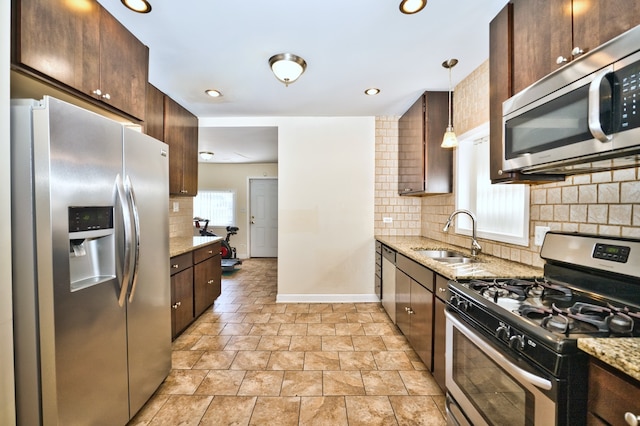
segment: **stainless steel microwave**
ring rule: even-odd
[[[640,164],[640,26],[637,26],[557,70],[514,96],[503,103],[503,171],[511,172],[553,174],[574,174],[636,166]]]

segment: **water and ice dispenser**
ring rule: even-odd
[[[71,291],[77,291],[115,278],[115,237],[113,220],[114,212],[113,206],[95,206],[91,207],[68,207],[69,233],[69,251],[70,285]]]

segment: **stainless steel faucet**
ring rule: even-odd
[[[482,248],[478,242],[476,238],[476,230],[477,232],[476,223],[477,220],[475,216],[471,211],[463,209],[458,209],[453,212],[449,217],[443,229],[443,232],[447,232],[449,227],[451,224],[454,217],[458,214],[462,213],[466,214],[471,218],[472,222],[472,232],[471,255],[474,257],[478,255]]]

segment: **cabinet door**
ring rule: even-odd
[[[101,8],[100,23],[100,80],[101,100],[141,120],[144,119],[146,106],[145,101],[148,76],[148,48],[144,45],[117,20],[105,10]]]
[[[159,140],[164,140],[164,94],[154,86],[148,83],[147,87],[145,120],[144,125],[145,133]]]
[[[418,283],[418,282],[411,280],[411,309],[410,313],[411,321],[411,331],[409,335],[409,339],[415,351],[430,371],[432,368],[432,348],[433,326],[433,293]]]
[[[194,265],[194,303],[195,317],[197,317],[213,304],[216,298],[220,295],[221,283],[221,258],[220,253],[200,263]]]
[[[168,96],[164,97],[164,142],[168,144],[170,149],[169,160],[170,171],[169,176],[170,181],[169,185],[171,194],[196,196],[197,190],[197,118]]]
[[[572,40],[572,0],[518,0],[513,2],[513,89],[515,94],[555,70],[560,66],[555,61],[560,55],[571,60]]]
[[[173,338],[177,337],[194,319],[193,301],[193,268],[189,268],[171,276],[172,310],[172,334]]]
[[[424,96],[421,96],[400,118],[398,124],[398,130],[399,134],[398,143],[398,190],[399,194],[404,194],[424,191],[424,161],[425,157],[424,134]]]
[[[100,38],[99,25],[101,6],[96,2],[82,2],[83,8],[74,7],[74,3],[64,0],[14,0],[12,6],[16,18],[12,36],[15,40],[14,44],[13,61],[85,93],[90,93],[99,86],[99,48]]]
[[[573,28],[573,46],[578,47],[586,52],[640,24],[640,2],[624,0],[608,0],[604,2],[597,0],[581,0],[579,5],[574,1]]]
[[[396,268],[395,285],[395,300],[396,306],[395,310],[396,316],[396,324],[407,338],[409,337],[411,332],[411,317],[409,313],[411,308],[411,279],[407,274]]]
[[[450,193],[452,190],[453,150],[441,148],[442,139],[447,127],[448,119],[448,92],[434,92],[430,91],[425,93],[425,108],[424,125],[425,129],[424,172],[424,188],[425,192],[434,194],[441,193]]]

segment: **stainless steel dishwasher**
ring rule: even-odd
[[[396,251],[384,245],[382,247],[382,304],[394,324],[396,323],[396,302],[395,298],[396,290]]]

